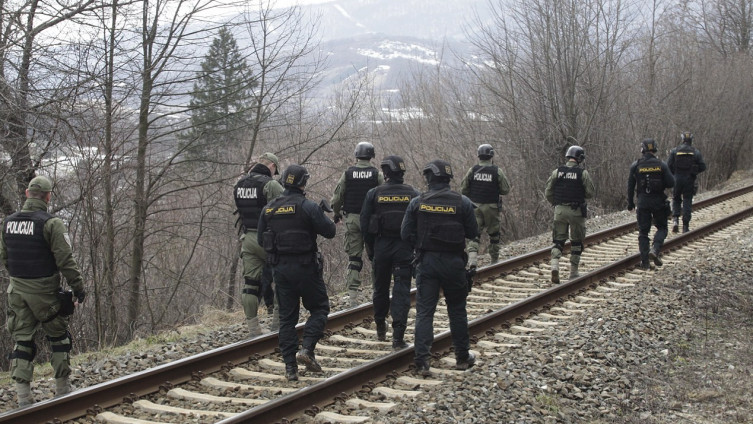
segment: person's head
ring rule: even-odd
[[[279,175],[279,160],[277,156],[270,152],[266,152],[261,155],[258,160],[258,163],[267,166],[274,175]]]
[[[452,169],[449,163],[445,161],[437,159],[428,163],[423,170],[423,174],[428,184],[435,183],[448,183],[453,177]]]
[[[478,147],[477,154],[479,159],[482,160],[491,160],[494,156],[494,151],[493,147],[489,144],[482,144]]]
[[[684,143],[688,144],[692,144],[693,138],[693,134],[689,132],[684,132],[682,133],[681,134],[681,141]]]
[[[576,145],[572,145],[574,146],[569,147],[566,153],[566,158],[575,160],[579,165],[585,158],[585,154],[584,149]]]
[[[650,138],[647,138],[641,141],[641,153],[652,152],[650,153],[655,153],[659,150],[658,149],[657,145],[654,139]]]
[[[284,187],[289,188],[291,187],[303,189],[305,186],[310,176],[307,171],[305,167],[296,164],[292,164],[286,168],[282,177]]]
[[[354,156],[358,159],[362,159],[369,160],[375,157],[375,151],[374,147],[371,143],[367,142],[361,142],[357,144],[354,152]]]
[[[387,179],[392,179],[397,178],[402,179],[406,170],[406,166],[404,160],[399,156],[394,155],[390,155],[385,157],[380,164],[382,171],[384,175]]]
[[[49,202],[51,195],[52,188],[52,184],[51,180],[44,176],[35,176],[29,183],[25,193],[27,198],[34,198],[44,200],[45,202]]]

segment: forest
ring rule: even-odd
[[[582,146],[598,193],[588,206],[593,216],[625,209],[628,165],[639,156],[641,138],[656,138],[664,161],[683,131],[690,131],[710,168],[700,178],[701,190],[715,187],[738,169],[747,169],[753,155],[753,63],[750,46],[753,23],[753,0],[490,0],[491,15],[471,17],[466,26],[472,56],[439,47],[436,66],[409,74],[396,96],[384,97],[378,90],[378,82],[366,70],[343,80],[325,99],[314,95],[328,57],[319,47],[319,21],[296,7],[279,9],[266,0],[236,4],[211,0],[59,0],[5,0],[0,3],[0,208],[3,218],[21,207],[27,182],[35,175],[47,175],[55,181],[50,211],[65,221],[89,297],[72,319],[74,353],[124,344],[135,338],[194,322],[206,308],[240,310],[239,243],[232,186],[260,154],[269,151],[280,157],[282,168],[294,163],[305,165],[311,175],[306,193],[314,202],[331,196],[340,173],[354,162],[353,149],[361,140],[375,144],[377,161],[390,153],[402,156],[408,165],[406,181],[423,191],[422,167],[436,157],[449,161],[459,176],[476,163],[476,147],[489,142],[513,189],[503,200],[502,243],[549,231],[552,209],[543,196],[545,181],[572,144]],[[319,243],[325,258],[325,280],[331,295],[342,295],[347,261],[341,236]],[[3,352],[13,349],[8,336],[0,341]],[[4,290],[9,278],[4,268],[0,273]],[[3,317],[8,305],[0,301]]]

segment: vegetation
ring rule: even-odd
[[[272,151],[286,164],[303,163],[310,171],[309,198],[330,197],[340,172],[353,162],[353,146],[364,140],[374,142],[378,155],[399,154],[409,163],[407,181],[422,189],[420,170],[426,162],[439,156],[450,160],[458,176],[476,161],[476,146],[490,141],[514,189],[504,200],[503,239],[512,240],[549,230],[551,209],[542,195],[546,178],[572,143],[583,146],[598,192],[592,211],[615,211],[625,206],[625,171],[638,154],[640,139],[651,136],[659,141],[662,156],[679,141],[680,131],[692,131],[710,167],[700,180],[702,188],[717,184],[750,163],[753,146],[753,62],[750,49],[753,0],[648,1],[567,0],[493,1],[493,12],[468,24],[474,59],[442,51],[439,64],[430,72],[416,72],[386,105],[367,73],[347,80],[325,101],[311,97],[326,62],[317,44],[318,22],[309,22],[298,8],[280,10],[263,1],[241,15],[224,13],[217,1],[160,0],[149,2],[62,1],[48,4],[8,1],[0,3],[0,207],[6,216],[20,206],[26,184],[35,173],[50,175],[56,182],[51,210],[66,220],[90,296],[72,326],[78,351],[118,345],[135,338],[193,322],[203,306],[238,309],[238,250],[231,186],[261,152]],[[340,293],[347,260],[338,238],[321,243],[327,260],[324,273],[332,293]],[[0,348],[10,352],[10,339],[4,338]],[[66,36],[77,27],[76,38]]]

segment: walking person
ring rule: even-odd
[[[442,160],[434,160],[426,165],[423,174],[428,184],[428,190],[410,201],[400,230],[402,239],[414,246],[417,266],[416,287],[416,316],[414,345],[416,373],[425,376],[431,376],[430,360],[434,334],[433,321],[441,290],[445,297],[456,361],[456,369],[465,370],[475,365],[475,357],[470,351],[466,302],[469,289],[466,273],[465,241],[478,237],[478,225],[473,212],[473,205],[469,198],[449,189],[453,173],[450,164]]]
[[[688,232],[692,213],[692,200],[697,191],[698,186],[697,179],[697,175],[705,171],[707,166],[700,151],[692,145],[693,139],[693,134],[689,132],[683,132],[681,135],[681,145],[671,150],[667,164],[675,179],[675,184],[673,188],[673,199],[672,206],[673,224],[672,231],[677,233],[679,229],[679,217],[682,216],[682,233]]]
[[[566,163],[553,171],[546,184],[545,197],[551,204],[555,206],[552,232],[554,245],[551,251],[551,281],[556,284],[560,283],[559,274],[559,262],[567,239],[571,239],[570,266],[570,280],[579,276],[579,267],[586,231],[587,206],[586,199],[592,198],[595,192],[595,187],[588,171],[580,166],[585,158],[585,152],[580,146],[572,145],[566,152]]]
[[[298,380],[298,364],[304,365],[309,372],[322,372],[321,367],[315,359],[315,348],[318,341],[323,335],[330,309],[328,296],[322,273],[323,265],[317,246],[317,234],[329,239],[335,236],[336,226],[317,204],[307,199],[304,191],[309,175],[305,167],[293,164],[286,169],[282,179],[285,190],[282,195],[267,205],[259,219],[257,240],[269,255],[269,261],[273,268],[273,276],[280,314],[279,345],[285,366],[286,378],[291,381]],[[301,302],[310,315],[303,328],[302,349],[298,350],[300,341],[295,328],[299,318]]]
[[[22,407],[34,403],[30,385],[33,378],[34,366],[33,361],[37,350],[33,337],[40,327],[51,345],[51,360],[55,381],[55,396],[68,394],[72,389],[69,378],[71,372],[70,353],[72,346],[72,337],[69,331],[69,317],[86,296],[82,277],[73,255],[66,226],[61,219],[49,214],[47,210],[52,194],[52,181],[46,177],[38,175],[30,181],[25,192],[27,198],[21,210],[5,218],[0,249],[0,257],[10,276],[10,282],[7,289],[8,305],[6,326],[15,344],[13,351],[10,355],[10,376],[15,383],[18,405]],[[61,274],[73,292],[62,292]]]
[[[510,185],[505,175],[500,167],[492,163],[495,152],[491,144],[483,144],[478,147],[477,154],[480,162],[468,170],[461,183],[461,193],[469,198],[475,205],[475,215],[479,229],[479,233],[486,231],[489,237],[489,252],[491,263],[495,263],[499,260],[500,244],[500,223],[501,201],[500,196],[509,194]],[[480,234],[479,237],[468,242],[469,267],[473,269],[477,268],[477,258],[480,245]]]
[[[257,227],[262,210],[267,203],[281,195],[283,191],[282,185],[276,180],[271,177],[278,174],[279,160],[276,155],[269,152],[262,154],[247,174],[236,183],[234,189],[234,199],[241,224],[241,257],[243,265],[244,286],[241,299],[250,336],[255,337],[262,334],[262,329],[259,323],[258,310],[263,287],[262,278],[267,256],[266,252],[257,241]],[[277,321],[276,317],[272,320]]]
[[[631,211],[636,208],[634,197],[637,191],[637,208],[636,212],[639,231],[640,268],[650,270],[649,259],[653,261],[656,266],[661,266],[660,252],[668,232],[667,222],[670,211],[665,190],[674,186],[674,178],[667,165],[655,156],[657,149],[657,144],[654,139],[648,138],[641,141],[641,152],[643,156],[632,164],[629,171],[627,190],[628,210]],[[657,228],[652,242],[649,237],[652,223]]]
[[[335,189],[331,202],[335,224],[344,219],[345,226],[344,247],[349,259],[349,263],[346,273],[346,284],[349,296],[349,306],[354,307],[358,305],[358,295],[362,283],[360,275],[363,265],[364,242],[360,226],[360,214],[366,194],[369,190],[383,183],[384,179],[380,172],[369,161],[376,156],[373,144],[366,142],[359,142],[356,147],[354,153],[356,164],[348,168],[341,176]]]
[[[404,184],[404,176],[406,168],[404,160],[398,156],[386,156],[380,164],[386,182],[372,189],[367,193],[360,215],[360,223],[367,251],[374,270],[374,283],[373,294],[374,316],[378,340],[386,342],[386,317],[389,312],[392,318],[392,346],[395,350],[407,347],[404,338],[411,301],[410,294],[412,275],[411,262],[412,246],[401,239],[400,232],[405,211],[411,199],[419,195],[418,191],[410,185]],[[390,300],[390,284],[393,279],[392,296]]]

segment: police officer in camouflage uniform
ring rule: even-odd
[[[400,156],[386,156],[381,163],[381,170],[387,182],[372,189],[367,193],[360,215],[360,224],[365,242],[373,264],[374,274],[373,305],[378,340],[386,341],[386,317],[389,311],[392,317],[392,344],[394,350],[406,347],[404,337],[411,300],[410,293],[412,274],[411,264],[412,246],[401,239],[400,232],[405,210],[411,199],[419,195],[418,191],[410,185],[404,184],[405,163]],[[390,301],[390,283],[394,277],[394,284]]]
[[[649,138],[643,140],[641,144],[641,151],[643,157],[634,162],[630,167],[627,188],[628,211],[633,210],[636,206],[634,202],[634,195],[637,190],[637,219],[639,230],[640,269],[650,269],[649,258],[653,261],[656,266],[661,266],[660,251],[668,232],[668,227],[667,223],[670,210],[665,189],[674,187],[674,178],[666,163],[656,157],[657,147],[655,140]],[[649,235],[652,223],[657,229],[652,243],[650,242]]]
[[[83,302],[86,295],[81,274],[74,259],[66,227],[62,220],[49,214],[46,209],[51,198],[52,182],[44,176],[37,176],[31,180],[26,191],[26,200],[21,210],[5,218],[0,249],[0,257],[10,276],[10,283],[7,290],[8,297],[7,328],[15,342],[14,351],[10,354],[11,362],[10,376],[15,382],[19,406],[26,406],[34,402],[30,389],[34,368],[33,360],[37,350],[34,341],[34,334],[39,326],[45,332],[52,348],[51,362],[56,383],[56,397],[71,392],[69,377],[71,372],[70,357],[72,338],[68,330],[69,317],[76,305]],[[61,273],[72,289],[76,302],[62,296]]]
[[[358,306],[358,292],[361,285],[360,273],[363,266],[362,256],[364,248],[364,243],[360,225],[360,214],[366,194],[369,190],[384,182],[383,176],[369,161],[375,157],[374,145],[367,142],[361,142],[356,146],[354,154],[357,160],[356,164],[350,167],[343,173],[336,186],[331,203],[334,214],[334,222],[337,223],[344,218],[346,229],[344,237],[344,244],[345,250],[349,257],[349,264],[346,276],[346,283],[349,295],[349,307]]]
[[[253,165],[248,174],[239,180],[234,187],[234,198],[237,210],[240,214],[242,236],[241,256],[243,263],[243,274],[245,283],[242,293],[242,303],[250,336],[255,337],[262,333],[257,314],[262,287],[262,276],[266,261],[266,251],[258,244],[256,230],[261,213],[265,205],[282,194],[283,188],[279,182],[272,178],[272,174],[278,174],[279,159],[274,154],[267,152],[260,156],[257,163]]]
[[[498,262],[500,247],[500,215],[501,201],[499,196],[508,194],[510,190],[509,182],[501,169],[491,162],[495,152],[490,144],[482,144],[478,148],[479,163],[468,170],[461,183],[461,193],[470,198],[476,206],[475,213],[480,232],[485,230],[489,236],[490,241],[489,252],[492,263]],[[477,258],[480,242],[480,237],[468,242],[469,266],[474,270],[477,265]]]
[[[453,176],[450,164],[442,160],[434,160],[424,168],[423,174],[428,184],[428,191],[411,200],[406,211],[401,230],[401,238],[415,247],[417,268],[416,285],[416,317],[414,342],[416,373],[423,376],[430,376],[430,358],[434,332],[433,320],[440,292],[444,292],[456,360],[456,369],[465,370],[475,365],[475,357],[470,351],[466,303],[469,287],[466,273],[465,240],[478,237],[478,225],[473,212],[473,205],[470,199],[450,189],[450,181]]]
[[[297,363],[305,365],[307,370],[321,373],[321,367],[315,359],[314,351],[318,340],[322,337],[330,310],[329,301],[322,274],[323,264],[317,246],[317,234],[329,239],[335,236],[336,226],[316,203],[306,199],[304,191],[309,175],[305,167],[298,165],[290,165],[283,175],[284,192],[282,196],[274,200],[267,205],[259,219],[257,240],[269,255],[269,261],[273,267],[273,275],[280,313],[279,346],[286,368],[286,379],[293,381],[298,380]],[[298,322],[301,302],[310,314],[303,330],[302,350],[298,351],[299,340],[295,327]]]
[[[681,134],[681,145],[671,150],[667,163],[668,167],[675,177],[675,185],[673,189],[673,202],[672,206],[673,214],[673,223],[672,232],[678,232],[680,214],[682,215],[683,229],[683,233],[689,231],[689,223],[691,219],[692,211],[692,199],[697,190],[697,174],[704,172],[707,167],[700,151],[692,145],[693,138],[693,134],[689,132],[685,132]]]
[[[570,278],[576,278],[579,274],[578,270],[586,232],[585,222],[586,218],[586,200],[593,197],[595,190],[593,182],[587,170],[579,166],[585,158],[585,152],[581,147],[575,145],[568,148],[566,155],[567,160],[566,164],[554,170],[546,183],[545,196],[548,201],[555,206],[552,232],[554,245],[551,251],[551,281],[556,284],[560,282],[559,277],[559,260],[564,249],[565,243],[569,237],[571,241],[570,270]]]

